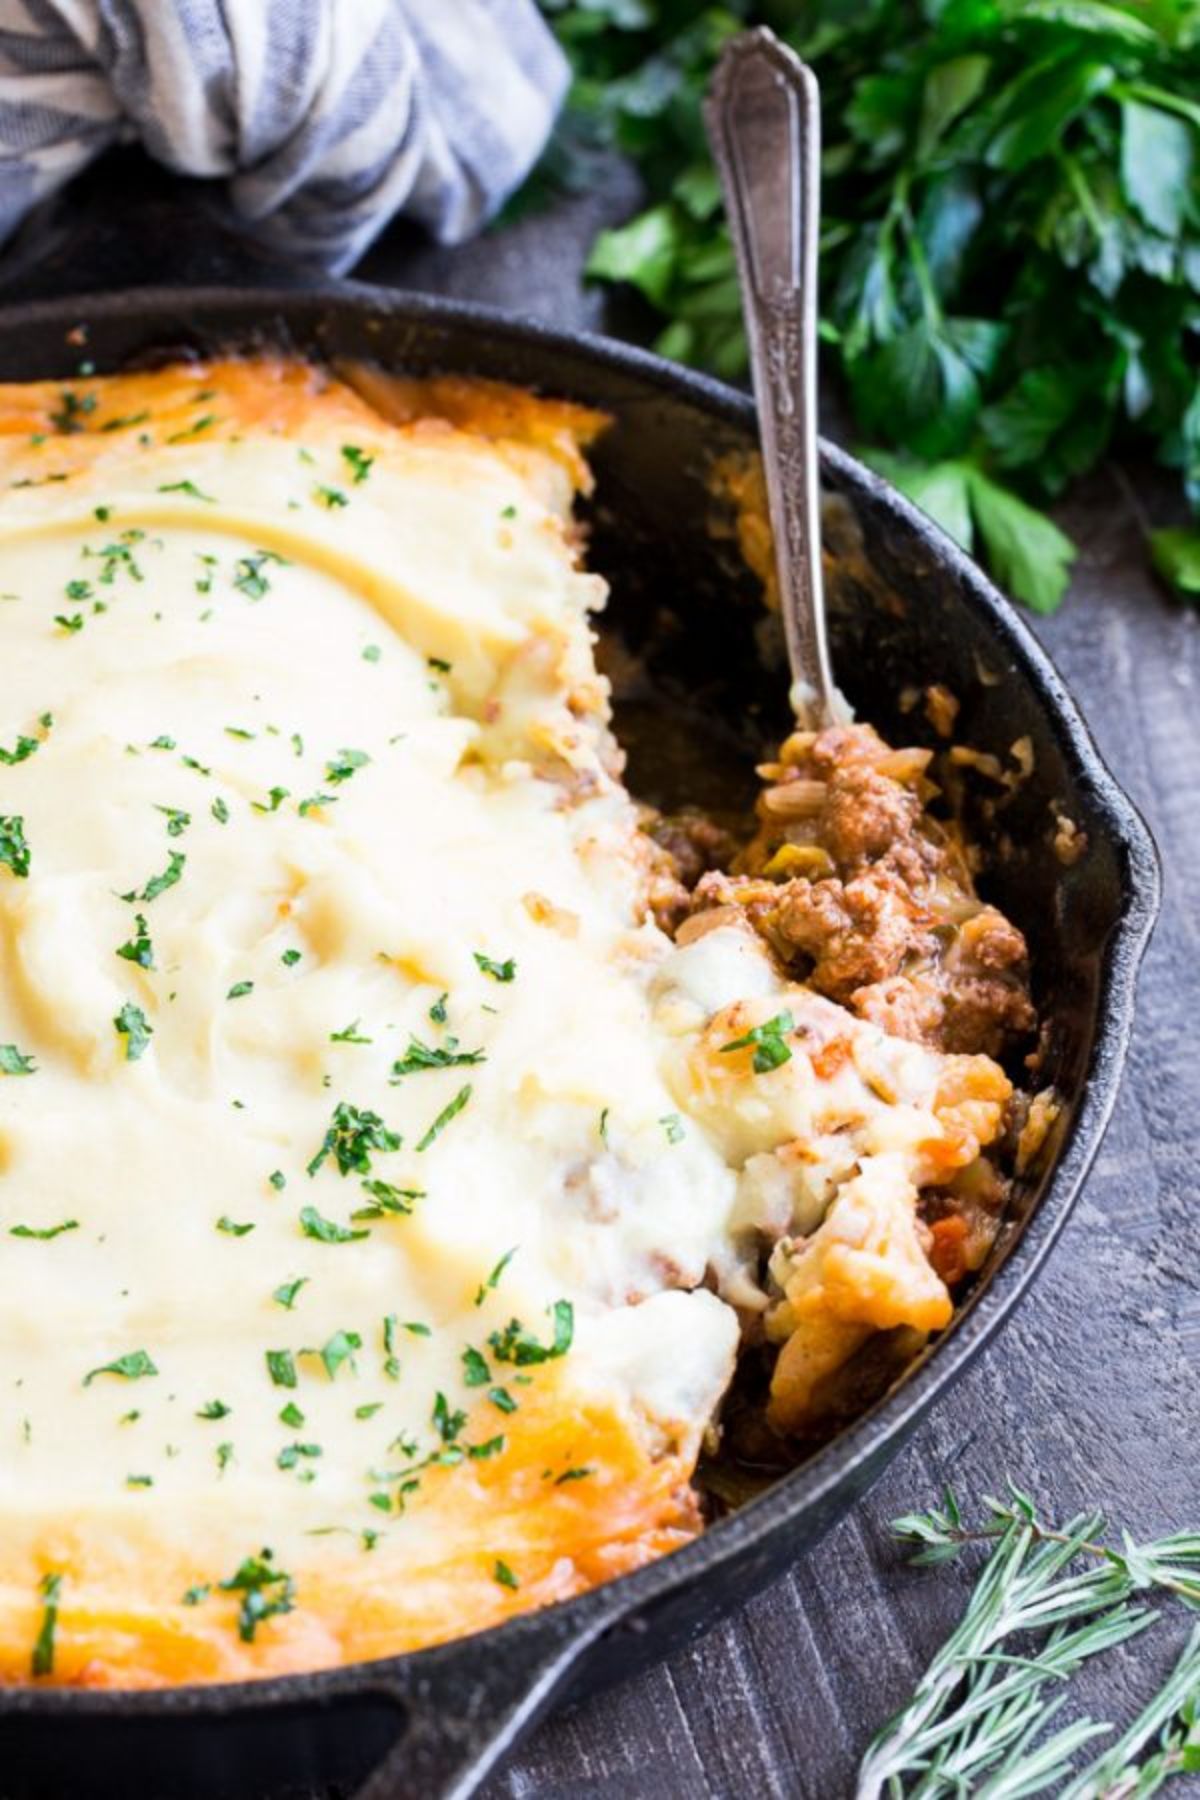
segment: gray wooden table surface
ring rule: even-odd
[[[890,1518],[934,1503],[948,1478],[964,1497],[1000,1490],[1010,1477],[1059,1514],[1099,1500],[1137,1536],[1200,1522],[1200,1032],[1200,618],[1169,603],[1146,572],[1137,512],[1159,494],[1102,472],[1061,513],[1083,551],[1063,610],[1036,627],[1075,692],[1109,762],[1151,823],[1166,867],[1166,904],[1141,980],[1138,1033],[1117,1111],[1086,1191],[1042,1278],[1008,1327],[876,1486],[865,1504],[779,1582],[686,1652],[642,1677],[545,1722],[488,1786],[487,1800],[620,1795],[629,1800],[758,1795],[837,1800],[851,1792],[856,1761],[874,1728],[899,1704],[955,1619],[967,1589],[967,1571],[906,1569],[889,1543]],[[595,227],[628,211],[636,195],[620,171],[597,191],[454,252],[415,248],[404,235],[387,239],[361,271],[366,277],[478,299],[567,327],[603,325],[602,301],[579,281],[583,253]],[[1078,1686],[1093,1717],[1123,1719],[1177,1652],[1187,1625],[1181,1617],[1090,1667]]]

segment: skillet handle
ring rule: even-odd
[[[400,1661],[394,1674],[376,1690],[403,1714],[402,1735],[373,1773],[354,1795],[352,1800],[469,1800],[504,1756],[513,1749],[560,1692],[571,1670],[612,1623],[619,1609],[595,1607],[582,1622],[559,1606],[513,1621],[499,1642],[480,1643],[483,1654],[471,1656],[469,1640]]]
[[[113,149],[67,187],[38,205],[0,252],[0,303],[148,286],[191,288],[219,285],[287,287],[311,285],[312,272],[287,263],[256,241],[254,233],[232,215],[218,183],[182,179],[153,163],[139,149]]]

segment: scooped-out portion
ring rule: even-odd
[[[866,726],[787,740],[735,856],[703,822],[650,820],[625,789],[589,620],[605,601],[571,514],[601,415],[485,382],[411,380],[264,356],[0,391],[0,1367],[0,1680],[128,1687],[266,1676],[414,1649],[574,1594],[676,1547],[704,1528],[695,1466],[717,1443],[738,1363],[762,1374],[764,1442],[811,1443],[853,1399],[861,1358],[881,1341],[910,1351],[951,1319],[954,1285],[983,1260],[1001,1211],[1013,1092],[997,1058],[1033,1025],[1020,933],[975,897],[962,844],[926,811],[934,791],[923,752],[890,752]]]

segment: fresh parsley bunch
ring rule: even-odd
[[[552,170],[578,181],[596,147],[618,148],[639,166],[651,205],[624,227],[599,236],[587,265],[593,277],[633,283],[667,321],[657,344],[663,353],[735,378],[746,370],[735,267],[701,123],[700,102],[722,43],[748,24],[769,23],[816,68],[824,99],[823,338],[873,462],[968,548],[978,547],[1007,588],[1036,610],[1051,611],[1063,594],[1074,546],[1039,508],[1115,448],[1142,447],[1179,473],[1190,505],[1200,515],[1200,0],[760,0],[733,0],[703,10],[687,0],[541,0],[577,71],[568,117],[552,153]],[[1183,594],[1200,598],[1200,528],[1152,531],[1149,544],[1157,569]]]

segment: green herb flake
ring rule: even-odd
[[[295,1587],[292,1578],[275,1567],[272,1550],[264,1547],[257,1557],[248,1557],[229,1580],[220,1583],[221,1591],[238,1593],[242,1596],[238,1619],[239,1636],[243,1642],[253,1643],[260,1625],[270,1618],[294,1611]]]
[[[335,1379],[338,1371],[345,1363],[349,1363],[352,1372],[357,1372],[353,1354],[362,1348],[362,1339],[358,1333],[339,1329],[318,1352],[330,1380]]]
[[[34,1644],[31,1659],[31,1673],[35,1678],[47,1676],[53,1672],[55,1656],[55,1639],[60,1601],[64,1576],[58,1572],[46,1572],[39,1583],[39,1592],[43,1602],[42,1615],[39,1632]]]
[[[371,1402],[356,1407],[354,1415],[357,1420],[366,1421],[377,1415],[382,1409],[383,1402]]]
[[[372,644],[364,647],[361,653],[362,659],[369,663],[376,664],[381,660],[382,654],[381,646]]]
[[[138,1061],[148,1048],[153,1032],[142,1009],[133,1003],[125,1003],[113,1021],[116,1032],[125,1039],[125,1059],[130,1062]]]
[[[264,1353],[270,1379],[275,1386],[294,1390],[299,1384],[293,1354],[287,1350],[269,1350]]]
[[[467,1083],[441,1111],[434,1120],[416,1146],[417,1152],[423,1152],[428,1149],[440,1134],[467,1105],[473,1092],[471,1085]]]
[[[572,1346],[574,1331],[574,1315],[572,1302],[561,1298],[550,1308],[554,1329],[553,1341],[545,1346],[515,1318],[502,1330],[491,1333],[488,1340],[497,1361],[511,1363],[521,1367],[539,1364],[563,1356]]]
[[[230,1415],[231,1408],[221,1400],[215,1399],[204,1404],[197,1411],[195,1416],[201,1420],[214,1421],[222,1419]]]
[[[155,968],[153,948],[145,917],[138,912],[135,916],[135,934],[129,941],[117,948],[116,955],[135,964],[143,969],[150,970]]]
[[[16,766],[35,754],[40,747],[41,741],[37,738],[19,734],[15,746],[11,751],[0,747],[0,766]]]
[[[435,1429],[444,1443],[450,1444],[455,1442],[466,1425],[467,1415],[463,1410],[451,1410],[444,1394],[439,1390],[436,1394],[431,1417]]]
[[[159,1371],[146,1350],[140,1349],[126,1354],[107,1364],[97,1367],[87,1374],[82,1384],[86,1388],[101,1375],[111,1375],[131,1380],[157,1376]]]
[[[305,1236],[325,1244],[342,1244],[360,1240],[369,1236],[368,1231],[349,1229],[325,1218],[313,1207],[305,1206],[299,1215],[301,1227]]]
[[[343,783],[352,777],[354,773],[369,763],[371,759],[364,751],[354,749],[342,748],[334,759],[327,762],[325,773],[326,779],[335,784]]]
[[[461,1354],[464,1386],[474,1387],[487,1385],[491,1379],[491,1373],[486,1360],[478,1350],[468,1346]]]
[[[360,447],[352,445],[342,445],[340,454],[349,466],[355,486],[361,484],[367,480],[375,460],[375,455],[364,452]]]
[[[368,1045],[373,1043],[373,1039],[358,1032],[359,1021],[357,1019],[341,1030],[330,1034],[330,1042],[360,1045]]]
[[[301,1429],[305,1423],[305,1415],[294,1402],[289,1401],[281,1409],[278,1416],[280,1421],[292,1429]]]
[[[186,479],[173,483],[160,485],[156,491],[162,494],[169,494],[178,493],[188,498],[207,503],[216,504],[216,497],[202,491],[191,481]]]
[[[302,951],[294,948],[289,948],[283,952],[280,959],[284,966],[293,967],[301,961],[302,957]]]
[[[502,1256],[482,1283],[478,1286],[473,1302],[477,1308],[483,1304],[489,1292],[495,1289],[509,1264],[520,1246],[514,1245]]]
[[[474,961],[481,971],[500,983],[510,983],[515,977],[517,964],[511,957],[503,962],[496,962],[480,952],[474,952]]]
[[[449,1037],[443,1047],[430,1047],[412,1035],[405,1056],[393,1062],[390,1078],[392,1085],[398,1084],[405,1076],[422,1071],[477,1065],[487,1060],[484,1050],[461,1051],[455,1038]]]
[[[402,1141],[400,1134],[388,1129],[379,1115],[369,1110],[362,1110],[346,1102],[338,1102],[320,1148],[307,1167],[308,1176],[315,1176],[327,1158],[332,1155],[342,1177],[355,1172],[364,1175],[371,1174],[371,1153],[390,1153],[399,1150]]]
[[[187,1589],[182,1596],[182,1604],[191,1608],[200,1604],[211,1595],[211,1584],[198,1584]]]
[[[0,866],[7,866],[15,878],[28,878],[31,860],[31,853],[24,835],[24,821],[22,816],[0,816]]]
[[[316,1444],[296,1442],[286,1446],[280,1451],[276,1459],[277,1467],[285,1471],[295,1468],[303,1458],[312,1459],[320,1458],[323,1454],[321,1446]]]
[[[286,1187],[286,1177],[281,1170],[275,1170],[270,1175],[268,1179],[271,1186],[279,1192]]]
[[[186,854],[171,850],[168,854],[168,866],[165,871],[150,878],[140,893],[132,892],[121,897],[133,903],[136,899],[148,904],[178,883],[181,878],[187,859]]]
[[[217,1222],[216,1229],[220,1232],[238,1238],[245,1237],[255,1229],[254,1222],[242,1223],[236,1222],[224,1214]]]
[[[497,1558],[494,1563],[493,1576],[496,1582],[506,1588],[515,1591],[520,1587],[518,1579],[510,1567],[504,1560]]]
[[[795,1021],[790,1011],[783,1011],[741,1036],[721,1046],[721,1054],[727,1054],[755,1046],[752,1066],[755,1073],[764,1073],[774,1070],[791,1060],[792,1053],[784,1038],[784,1034],[795,1030]]]
[[[174,838],[181,836],[191,823],[191,815],[185,810],[159,804],[155,808],[167,818],[167,836]]]
[[[313,490],[314,497],[318,504],[328,510],[334,510],[346,507],[348,503],[347,495],[340,489],[322,484],[316,484]]]
[[[0,1074],[7,1076],[27,1076],[37,1072],[38,1065],[34,1057],[21,1052],[15,1044],[0,1044]]]
[[[10,1228],[9,1235],[16,1238],[40,1241],[50,1241],[68,1232],[79,1229],[79,1222],[72,1218],[50,1227],[34,1228],[21,1223]]]
[[[233,1000],[248,996],[254,991],[254,982],[250,980],[243,980],[234,984],[228,991],[226,1000]]]
[[[679,1113],[672,1113],[661,1117],[658,1122],[663,1128],[669,1145],[675,1146],[684,1140],[685,1134]]]
[[[492,1404],[504,1414],[510,1414],[518,1410],[518,1403],[504,1387],[498,1386],[489,1389],[487,1397]]]
[[[354,1211],[352,1217],[356,1220],[372,1220],[387,1216],[408,1216],[412,1214],[414,1202],[425,1197],[425,1190],[416,1188],[401,1188],[377,1178],[362,1181],[363,1190],[370,1196],[371,1205]]]
[[[301,1288],[308,1283],[309,1277],[293,1278],[273,1290],[272,1298],[275,1302],[289,1311],[293,1309]]]

